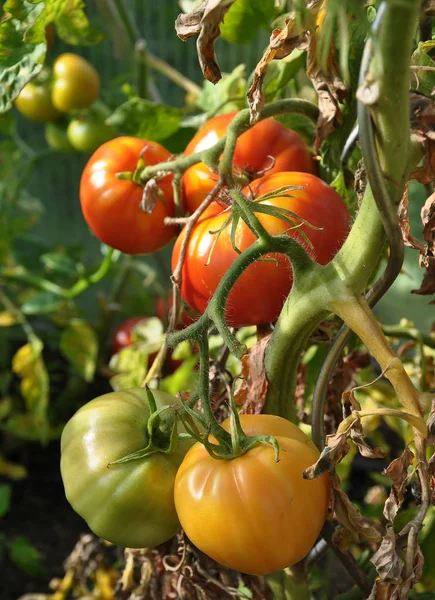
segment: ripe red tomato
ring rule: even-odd
[[[315,542],[327,516],[329,500],[329,479],[326,474],[315,480],[305,480],[302,476],[303,470],[316,462],[319,457],[319,451],[299,430],[295,432],[285,424],[273,423],[265,416],[257,426],[254,422],[256,416],[250,416],[251,423],[245,427],[245,415],[240,415],[242,429],[260,435],[276,435],[277,429],[281,435],[276,438],[280,447],[280,461],[276,462],[273,449],[263,444],[232,460],[217,460],[211,457],[203,446],[197,443],[189,450],[179,468],[175,480],[174,495],[176,510],[182,526],[190,540],[201,550],[218,562],[232,569],[255,575],[265,575],[285,568],[303,559]]]
[[[176,227],[164,225],[164,218],[175,214],[171,181],[172,175],[160,180],[158,184],[164,195],[165,202],[159,197],[151,214],[143,212],[139,206],[143,191],[142,187],[129,180],[121,180],[116,177],[117,172],[135,171],[141,151],[146,164],[150,165],[169,160],[171,153],[158,143],[131,137],[118,137],[104,144],[92,155],[83,172],[80,184],[80,197],[83,214],[87,223],[98,239],[112,247],[128,254],[143,254],[157,251],[167,244],[176,234]]]
[[[312,156],[306,145],[299,135],[272,118],[260,121],[240,136],[237,142],[234,157],[234,165],[237,170],[245,171],[249,179],[255,179],[257,173],[271,167],[267,174],[285,171],[295,171],[315,173],[316,169]],[[182,179],[184,202],[185,210],[191,213],[195,211],[215,185],[218,179],[217,175],[212,173],[202,162],[187,169]],[[202,126],[185,149],[185,156],[210,148],[225,135],[227,129],[237,111],[215,116]]]
[[[281,196],[264,201],[264,204],[286,208],[320,229],[313,229],[305,225],[298,229],[289,230],[288,222],[257,212],[257,217],[271,235],[286,233],[304,246],[315,261],[323,265],[329,262],[341,246],[350,229],[350,218],[345,204],[339,195],[327,184],[312,174],[296,172],[272,173],[251,183],[243,192],[247,195],[251,192],[257,197],[285,186],[303,186],[303,189],[291,191],[291,197]],[[212,233],[220,230],[228,216],[228,209],[224,209],[215,201],[203,214],[191,233],[182,272],[181,293],[184,301],[202,314],[223,276],[238,256],[232,247],[230,235],[231,225],[227,226],[218,237]],[[276,321],[293,282],[290,263],[284,255],[275,255],[276,261],[256,261],[243,272],[230,293],[226,309],[226,322],[236,327],[259,324]],[[237,229],[236,237],[237,247],[242,251],[254,243],[256,237],[240,219]],[[181,244],[185,234],[183,229],[176,242],[172,257],[173,270],[179,259]],[[300,229],[304,232],[314,247],[310,250],[300,234]]]

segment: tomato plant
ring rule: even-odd
[[[80,119],[72,119],[68,126],[67,133],[69,142],[76,151],[91,153],[95,152],[99,147],[116,136],[116,130],[112,127],[105,124],[102,120],[87,117]]]
[[[16,109],[24,116],[32,120],[45,123],[49,121],[53,121],[59,118],[60,114],[52,102],[48,82],[43,82],[31,81],[22,89],[15,102]]]
[[[64,53],[57,58],[53,66],[53,71],[54,79],[51,94],[52,101],[57,110],[64,112],[69,112],[79,109],[87,108],[97,100],[100,92],[100,78],[96,69],[85,58],[73,53]]]
[[[67,125],[63,123],[52,123],[50,122],[46,124],[44,133],[47,144],[52,148],[61,152],[70,152],[75,150],[75,149],[69,140],[67,132]]]
[[[158,198],[151,214],[143,212],[140,207],[143,190],[141,186],[130,180],[116,178],[117,173],[129,171],[133,174],[141,155],[147,164],[153,164],[170,159],[171,153],[158,143],[125,136],[116,138],[104,144],[92,155],[83,172],[80,184],[80,198],[83,213],[86,221],[98,239],[112,247],[129,254],[141,254],[153,252],[165,246],[176,234],[175,228],[164,224],[164,217],[174,215],[173,193],[171,184],[172,176],[168,176],[158,182],[159,187],[165,199]]]
[[[290,210],[317,229],[304,225],[297,229],[290,229],[289,223],[272,216],[258,213],[258,218],[270,234],[286,233],[300,243],[319,264],[326,264],[331,260],[345,239],[350,227],[350,217],[343,200],[331,187],[312,174],[295,172],[271,173],[254,181],[243,190],[245,194],[257,197],[286,186],[303,186],[285,194],[265,200],[264,204]],[[209,301],[224,275],[238,255],[231,245],[231,225],[229,224],[221,231],[229,212],[214,202],[203,214],[192,231],[188,244],[186,257],[183,265],[181,293],[184,300],[198,312],[203,313]],[[269,261],[256,261],[243,272],[231,292],[226,309],[227,322],[237,327],[276,321],[292,284],[291,268],[286,256],[271,256]],[[239,250],[243,251],[255,241],[255,236],[244,222],[240,221],[237,226],[236,243]],[[172,268],[176,267],[185,233],[182,231],[175,244],[172,257]],[[299,231],[303,231],[312,244],[310,249]]]
[[[179,523],[175,509],[173,494],[175,475],[189,445],[186,441],[180,442],[174,452],[166,453],[158,451],[144,457],[117,464],[109,464],[146,447],[148,443],[147,424],[150,415],[146,389],[137,388],[103,395],[84,405],[70,420],[64,428],[61,441],[61,472],[67,498],[76,512],[84,518],[93,532],[113,543],[129,547],[151,547],[166,541],[178,531]],[[167,405],[180,405],[179,399],[164,392],[152,390],[158,408]]]
[[[113,334],[112,345],[112,353],[114,354],[118,352],[123,348],[127,347],[134,344],[133,333],[134,327],[146,317],[133,317],[123,321],[117,328]]]
[[[156,304],[156,314],[162,322],[167,323],[169,318],[169,314],[172,308],[173,304],[173,295],[171,291],[166,297],[159,297]],[[195,316],[192,310],[188,307],[184,310],[182,310],[180,317],[180,321],[177,326],[178,329],[181,329],[190,325],[195,322]]]
[[[201,550],[221,564],[244,573],[265,575],[292,565],[306,556],[319,534],[327,515],[329,496],[328,476],[324,475],[313,481],[305,480],[302,476],[303,470],[315,462],[320,454],[309,440],[299,441],[299,435],[285,425],[274,423],[266,418],[258,425],[254,423],[256,416],[251,416],[248,429],[268,436],[277,430],[282,434],[276,437],[280,448],[279,462],[276,461],[273,449],[269,445],[259,444],[244,454],[231,460],[215,460],[201,444],[195,444],[186,455],[177,473],[174,493],[176,509],[182,526],[190,540]],[[240,415],[241,424],[244,429],[245,415]],[[284,437],[287,430],[291,437]]]
[[[304,142],[297,133],[289,129],[274,119],[264,119],[256,124],[238,138],[234,156],[234,171],[240,175],[245,182],[256,178],[256,174],[267,169],[269,174],[284,171],[297,171],[314,173],[316,169],[312,155]],[[199,163],[188,168],[184,175],[182,180],[184,203],[185,209],[192,214],[202,202],[217,182],[218,178],[204,163]],[[229,125],[238,112],[230,112],[213,117],[202,126],[187,146],[185,152],[185,156],[208,149],[224,136]]]

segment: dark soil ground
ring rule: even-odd
[[[54,577],[64,576],[63,562],[69,555],[81,533],[89,531],[84,521],[72,510],[65,497],[59,467],[60,450],[58,441],[44,448],[38,445],[26,445],[26,453],[23,458],[29,473],[28,477],[13,484],[10,510],[0,522],[0,531],[6,535],[6,541],[19,537],[24,537],[38,549],[42,556],[43,572],[36,576],[29,576],[21,570],[8,558],[7,553],[0,554],[0,570],[1,574],[0,593],[0,600],[15,600],[27,593],[50,593],[48,583]]]

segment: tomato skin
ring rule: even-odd
[[[88,153],[93,153],[103,144],[116,137],[116,129],[107,125],[102,121],[89,119],[72,119],[68,126],[67,132],[68,138],[72,146],[76,151]]]
[[[315,480],[303,480],[302,471],[318,460],[319,452],[309,444],[288,437],[276,436],[280,449],[280,460],[276,463],[273,449],[263,444],[257,446],[242,456],[232,460],[217,460],[211,457],[202,445],[197,443],[189,450],[177,473],[174,493],[176,509],[182,526],[190,540],[202,551],[218,562],[232,569],[255,575],[266,575],[292,565],[305,557],[317,539],[327,515],[329,500],[329,478],[326,474]],[[272,430],[267,427],[258,427],[257,433],[272,434]],[[245,415],[241,415],[242,427],[246,430],[243,423]]]
[[[316,167],[311,154],[306,145],[297,133],[289,129],[274,119],[270,118],[260,121],[249,130],[242,134],[237,141],[234,157],[234,167],[253,173],[272,167],[266,172],[271,173],[286,171],[295,171],[315,173]],[[182,179],[184,203],[186,211],[193,213],[218,181],[218,176],[214,174],[201,162],[187,169]],[[225,135],[227,128],[238,111],[215,116],[202,126],[185,149],[185,156],[210,148]]]
[[[45,83],[31,82],[26,84],[15,101],[15,105],[18,111],[24,116],[32,120],[44,123],[58,119],[60,114],[53,104],[51,99],[49,86]]]
[[[96,69],[85,58],[73,53],[64,53],[57,58],[53,66],[54,79],[51,96],[53,104],[59,111],[64,112],[86,108],[93,104],[98,98],[100,91],[100,78]]]
[[[293,190],[290,197],[280,196],[263,202],[265,204],[287,208],[321,230],[313,229],[305,225],[300,228],[312,242],[313,250],[308,248],[298,229],[289,230],[289,224],[277,218],[258,213],[257,217],[269,233],[274,235],[285,233],[303,245],[314,260],[323,265],[329,262],[341,246],[350,229],[350,217],[344,202],[332,188],[312,174],[295,172],[272,173],[254,181],[243,191],[246,196],[253,192],[255,197],[288,185],[301,186],[305,189]],[[229,214],[214,201],[203,214],[191,233],[182,272],[181,295],[188,305],[202,314],[223,276],[237,257],[237,253],[232,248],[230,235],[231,225],[226,226],[217,239],[210,231],[220,231]],[[226,319],[229,324],[237,327],[271,322],[277,319],[292,285],[291,265],[284,255],[275,255],[276,261],[257,261],[249,266],[242,274],[231,291],[226,308]],[[237,229],[236,238],[237,247],[242,251],[254,243],[256,237],[240,219]],[[176,242],[172,256],[172,270],[176,267],[185,233],[183,229]],[[213,247],[211,259],[206,265]]]
[[[118,352],[123,348],[133,345],[134,341],[132,335],[134,327],[140,322],[147,317],[133,317],[128,319],[127,319],[120,324],[114,333],[113,337],[112,348],[112,354],[116,354]]]
[[[176,234],[176,227],[164,225],[164,218],[175,214],[172,186],[172,175],[165,177],[158,184],[164,195],[166,202],[158,198],[152,213],[148,214],[142,211],[139,207],[143,192],[142,187],[130,181],[116,179],[116,173],[135,170],[141,150],[146,164],[153,165],[159,162],[169,160],[171,153],[159,144],[132,137],[123,136],[114,139],[102,145],[91,157],[82,174],[80,185],[80,198],[84,219],[99,240],[127,254],[145,254],[159,250],[169,242]]]
[[[66,497],[76,512],[84,518],[94,533],[113,543],[128,547],[151,547],[162,543],[176,534],[180,527],[174,504],[173,489],[176,472],[191,442],[181,442],[173,454],[157,452],[147,457],[108,467],[109,463],[147,446],[148,438],[146,430],[149,413],[145,390],[138,388],[103,395],[84,405],[70,420],[65,427],[61,439],[61,471]],[[181,404],[179,399],[164,392],[153,390],[157,406]]]
[[[45,127],[45,138],[48,145],[52,148],[59,151],[64,152],[74,152],[75,150],[68,138],[67,132],[67,128],[64,124],[48,122]]]

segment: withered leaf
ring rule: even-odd
[[[190,13],[186,14],[181,14],[176,18],[175,28],[178,36],[184,41],[196,34],[199,34],[197,41],[197,49],[199,61],[204,77],[212,83],[217,83],[221,78],[221,73],[217,61],[214,48],[215,42],[220,33],[219,25],[223,20],[224,16],[235,0],[205,0],[200,6]]]
[[[153,177],[152,179],[148,180],[144,187],[142,198],[140,204],[140,208],[146,213],[151,214],[153,211],[158,198],[159,192],[160,191],[156,181]]]
[[[340,522],[344,529],[339,529],[334,536],[333,541],[343,552],[347,551],[351,543],[357,543],[362,541],[366,541],[371,543],[380,541],[381,535],[377,529],[373,526],[369,520],[364,518],[345,493],[341,488],[341,484],[338,476],[334,473],[330,478],[332,486],[332,490],[334,513],[335,518]]]
[[[406,447],[401,456],[393,460],[387,468],[383,472],[383,474],[388,476],[392,481],[392,486],[390,492],[390,494],[385,503],[383,514],[390,522],[393,522],[404,499],[405,488],[408,477],[407,468],[412,465],[414,456],[409,447]]]
[[[281,59],[287,56],[296,48],[301,49],[305,49],[306,39],[305,32],[298,34],[294,34],[295,20],[293,17],[288,17],[285,22],[285,27],[281,30],[274,30],[271,35],[269,44],[255,69],[252,83],[247,95],[250,111],[250,120],[252,124],[258,121],[260,117],[261,111],[266,101],[266,98],[262,90],[263,81],[266,75],[269,63],[274,59]]]
[[[368,458],[383,458],[385,454],[382,448],[378,448],[372,449],[364,439],[364,433],[361,421],[358,417],[352,425],[349,432],[351,440],[355,443],[361,455]],[[358,411],[361,410],[361,406],[356,399],[354,394],[354,390],[347,391],[342,394],[344,411],[349,415],[354,411]],[[346,410],[348,406],[352,410]]]
[[[384,582],[380,579],[377,579],[374,585],[372,592],[367,600],[399,600],[400,596],[400,588],[398,584],[388,582]]]
[[[435,294],[435,257],[426,257],[425,260],[428,264],[422,283],[419,289],[412,290],[411,293],[421,295],[430,295]],[[430,304],[434,304],[435,300],[428,303]]]
[[[435,257],[435,194],[432,194],[426,201],[421,211],[421,217],[424,228],[423,229],[424,239],[427,245],[426,253],[427,257]],[[420,265],[427,267],[430,265],[423,259]]]
[[[403,568],[403,563],[396,551],[396,536],[392,527],[387,527],[387,531],[382,540],[380,547],[371,559],[372,564],[374,565],[382,581],[398,582]]]
[[[336,434],[327,436],[325,449],[324,447],[319,458],[315,464],[308,468],[303,473],[303,477],[306,479],[313,479],[318,477],[323,473],[328,472],[332,473],[336,464],[340,462],[345,457],[351,448],[347,442],[348,432],[344,433]]]
[[[416,249],[420,252],[424,252],[424,245],[421,241],[414,237],[411,233],[411,229],[409,220],[408,205],[408,185],[406,185],[401,201],[399,205],[398,213],[399,223],[401,229],[403,241],[406,246]]]
[[[339,105],[340,101],[343,101],[346,90],[345,86],[339,75],[339,71],[337,63],[335,50],[333,44],[331,44],[328,56],[326,74],[322,69],[317,60],[317,48],[315,36],[309,34],[309,39],[307,61],[307,75],[310,79],[318,95],[319,116],[317,124],[317,135],[315,143],[315,148],[317,151],[322,142],[328,135],[342,124],[342,117]]]
[[[268,384],[264,364],[264,355],[271,335],[267,335],[250,349],[249,353],[242,358],[242,372],[243,382],[235,396],[235,400],[236,404],[242,404],[242,412],[248,414],[260,414],[264,405]]]

